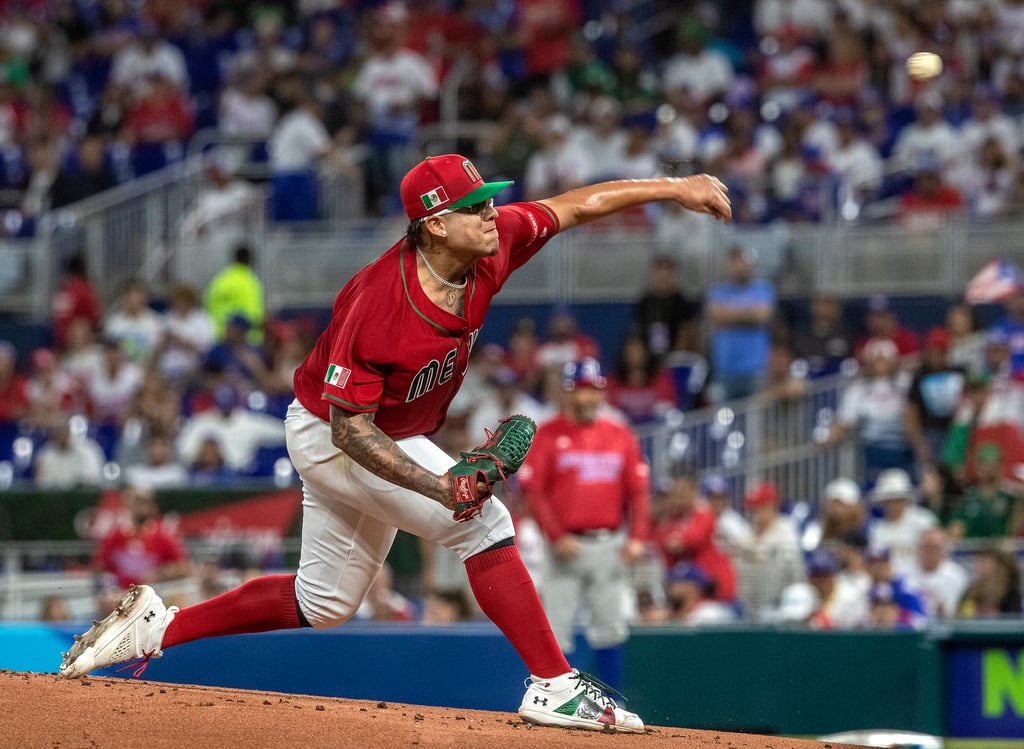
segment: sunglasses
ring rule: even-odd
[[[486,200],[463,207],[445,210],[434,215],[440,215],[444,213],[459,213],[469,215],[474,215],[481,216],[493,207],[493,198]]]

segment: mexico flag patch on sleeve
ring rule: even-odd
[[[351,374],[351,370],[333,363],[329,365],[325,378],[325,383],[341,388],[345,387]]]

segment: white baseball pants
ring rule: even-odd
[[[357,464],[331,442],[330,425],[309,412],[296,400],[289,407],[285,421],[288,452],[303,485],[303,520],[301,550],[296,583],[296,597],[304,617],[316,628],[336,627],[353,616],[386,559],[398,529],[438,543],[455,552],[462,561],[515,534],[509,511],[495,496],[485,503],[480,516],[465,522],[454,522],[451,511],[430,498],[383,480]],[[424,468],[440,474],[456,462],[426,437],[418,436],[396,441],[401,449]]]

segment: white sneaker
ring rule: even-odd
[[[74,645],[64,655],[58,672],[64,677],[73,678],[84,676],[92,671],[135,659],[144,659],[144,663],[134,675],[139,676],[149,659],[162,656],[161,645],[164,633],[178,611],[177,607],[166,607],[152,588],[146,585],[133,586],[116,607],[104,620],[97,622],[83,635],[76,635]]]
[[[592,678],[574,669],[571,673],[550,679],[541,679],[532,675],[526,682],[527,690],[518,713],[523,720],[531,724],[621,733],[644,733],[644,724],[637,714],[621,709],[608,694],[604,685]]]

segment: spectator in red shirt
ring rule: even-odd
[[[13,345],[7,341],[0,341],[0,422],[15,422],[29,414],[29,401],[27,383],[24,377],[17,372],[17,352]]]
[[[530,318],[521,318],[515,324],[508,341],[505,364],[517,373],[522,388],[526,392],[536,397],[540,397],[543,376],[543,372],[537,357],[537,350],[540,344],[537,335],[535,322]]]
[[[531,83],[546,83],[553,72],[567,68],[571,60],[572,40],[582,25],[583,15],[580,0],[521,0],[517,3],[518,15],[515,27],[516,39],[523,48],[526,76]]]
[[[714,583],[713,597],[720,601],[732,601],[736,599],[737,587],[736,574],[729,556],[718,547],[714,539],[715,533],[716,517],[708,504],[700,495],[695,471],[685,466],[679,466],[674,469],[672,489],[665,500],[664,513],[656,523],[653,536],[664,557],[666,568],[672,568],[679,562],[687,561],[697,564]]]
[[[416,29],[416,33],[411,35],[407,43],[408,48],[424,56],[434,68],[439,80],[443,80],[460,59],[479,46],[484,32],[464,14],[448,10],[445,3],[432,0],[425,2],[421,1],[411,7],[410,28]]]
[[[855,350],[855,355],[858,360],[863,360],[864,347],[871,339],[887,339],[892,341],[896,346],[901,362],[908,365],[914,363],[921,350],[921,342],[917,334],[901,325],[889,300],[886,296],[878,294],[871,297],[868,301],[866,314],[864,319],[865,327],[865,335],[858,343]]]
[[[945,183],[942,178],[938,162],[933,163],[929,162],[921,165],[915,175],[913,187],[900,197],[898,216],[900,223],[910,230],[931,231],[938,229],[951,215],[962,211],[964,207],[963,197],[957,189]]]
[[[182,143],[194,130],[194,116],[184,94],[169,77],[158,72],[154,72],[149,75],[152,82],[146,93],[129,109],[122,127],[122,138],[133,145],[142,144],[157,144]]]
[[[643,336],[632,334],[625,339],[613,375],[609,380],[607,397],[608,403],[623,412],[634,425],[650,422],[674,408],[676,404],[675,386],[668,372],[659,367],[658,359],[651,353]]]
[[[867,56],[861,36],[853,27],[848,27],[836,30],[828,39],[825,63],[818,72],[814,82],[814,88],[820,99],[837,107],[856,106],[858,98],[866,83],[868,72]]]
[[[80,254],[73,254],[65,263],[65,279],[53,300],[53,331],[57,349],[63,351],[65,345],[68,329],[75,318],[82,317],[89,321],[93,330],[98,332],[102,319],[102,313],[96,293],[88,277],[85,257]]]
[[[772,35],[778,46],[776,50],[765,55],[758,74],[759,84],[766,97],[777,102],[785,110],[790,110],[797,106],[814,80],[817,61],[813,47],[805,41],[805,33],[797,25],[789,24],[781,27]]]
[[[599,347],[597,342],[579,329],[576,318],[567,307],[559,306],[554,309],[549,324],[549,333],[547,338],[537,346],[535,353],[535,364],[542,374],[542,394],[545,401],[554,404],[559,403],[563,367],[568,363],[586,358],[599,358]]]
[[[99,574],[113,576],[118,586],[125,588],[133,584],[151,583],[185,577],[190,574],[188,555],[181,538],[172,526],[162,518],[152,490],[147,487],[128,487],[121,495],[127,515],[123,523],[117,524],[101,539],[93,561],[94,567]]]
[[[32,371],[27,383],[27,391],[30,409],[29,416],[35,426],[47,430],[58,416],[85,412],[87,404],[83,393],[74,377],[61,369],[57,357],[51,349],[40,348],[34,350],[31,355]]]

